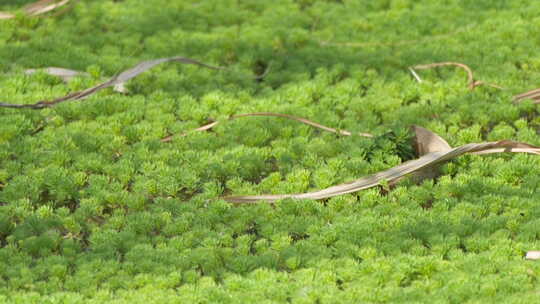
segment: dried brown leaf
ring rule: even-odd
[[[445,140],[435,133],[422,127],[418,126],[413,126],[412,130],[415,135],[414,138],[415,149],[418,156],[422,156],[429,153],[434,152],[447,151],[452,149],[451,147]]]
[[[415,135],[413,139],[413,144],[417,156],[420,157],[433,152],[449,151],[453,148],[442,138],[438,135],[431,131],[419,126],[412,126],[412,131]],[[415,183],[419,183],[426,179],[432,179],[438,177],[440,174],[440,164],[434,164],[418,170],[406,176],[401,177],[389,182],[389,186],[393,186],[403,179],[407,177]]]
[[[340,130],[325,126],[307,119],[291,115],[278,113],[266,112],[258,112],[254,113],[239,114],[232,116],[227,120],[234,120],[239,118],[259,116],[276,117],[286,118],[300,122],[304,124],[309,125],[322,130],[345,136],[350,136],[353,134],[351,132],[344,130]],[[220,123],[218,120],[209,124],[207,124],[193,130],[181,133],[181,134],[177,136],[184,136],[192,132],[203,131],[208,130],[212,128]],[[163,142],[168,142],[173,139],[174,135],[170,135],[160,140]],[[365,137],[373,137],[373,135],[368,133],[356,133],[357,135]]]
[[[80,100],[92,95],[101,90],[110,87],[122,85],[127,81],[150,69],[159,64],[167,62],[179,62],[187,64],[192,64],[216,70],[223,70],[224,68],[212,66],[189,58],[181,57],[172,57],[168,58],[163,58],[141,62],[136,66],[121,73],[107,81],[90,88],[80,91],[71,93],[65,96],[50,100],[40,101],[33,104],[18,104],[4,103],[0,102],[0,107],[15,108],[20,108],[41,109],[53,106],[62,102]]]
[[[540,147],[508,140],[503,141],[482,143],[472,143],[448,150],[430,152],[417,159],[409,161],[397,166],[381,172],[347,183],[338,185],[321,190],[312,192],[295,194],[267,195],[239,196],[229,196],[222,198],[227,201],[238,203],[256,203],[261,201],[272,202],[286,198],[301,199],[313,199],[318,200],[355,192],[380,185],[382,181],[392,182],[407,175],[442,163],[467,153],[474,153],[519,152],[531,153],[540,155]],[[428,149],[433,146],[437,149],[444,148],[444,144],[435,137],[428,137],[439,143],[435,145],[428,144],[424,146]]]

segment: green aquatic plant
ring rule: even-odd
[[[509,139],[539,146],[540,112],[533,89],[540,83],[540,57],[536,54],[540,4],[534,1],[281,1],[121,1],[99,0],[78,2],[61,16],[32,17],[21,14],[0,22],[0,103],[29,104],[86,90],[144,61],[181,55],[228,69],[226,73],[191,65],[161,64],[127,82],[125,94],[106,87],[82,101],[61,103],[40,110],[0,108],[0,301],[11,303],[162,303],[166,302],[207,303],[286,302],[296,303],[421,302],[536,302],[540,264],[523,259],[527,251],[539,249],[540,157],[522,154],[464,155],[440,166],[440,176],[417,184],[406,180],[395,185],[383,180],[381,187],[316,201],[284,199],[273,204],[233,205],[219,198],[226,196],[297,193],[326,188],[391,168],[417,157],[410,143],[410,125],[421,125],[446,139],[451,147]],[[485,86],[467,87],[465,70],[452,68],[418,70],[420,84],[407,68],[439,62],[458,62],[468,65],[477,79],[502,86],[504,90]],[[279,117],[254,117],[229,120],[234,115],[261,112],[279,113],[299,117],[354,135],[343,136]],[[27,75],[26,70],[57,67],[86,73],[66,81],[41,71]],[[210,130],[175,137],[169,143],[160,140],[216,121],[221,122]],[[0,2],[0,11],[12,12],[34,1]],[[367,132],[374,137],[357,136]]]

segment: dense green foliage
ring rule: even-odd
[[[406,182],[389,192],[373,189],[320,202],[285,200],[274,205],[233,206],[219,199],[224,194],[290,193],[318,189],[383,170],[411,158],[406,128],[415,123],[435,131],[453,145],[506,138],[540,145],[540,107],[529,102],[513,105],[510,96],[540,85],[540,1],[449,0],[303,1],[146,0],[132,1],[93,0],[79,2],[73,10],[57,18],[30,18],[22,16],[0,22],[0,102],[30,103],[86,88],[143,60],[180,55],[231,68],[227,72],[171,63],[154,68],[128,83],[130,94],[124,96],[107,89],[82,102],[69,102],[43,111],[0,109],[0,301],[18,303],[162,303],[177,301],[184,303],[331,303],[376,302],[529,303],[538,301],[540,264],[522,259],[526,251],[540,248],[540,157],[522,155],[464,156],[444,166],[442,177],[415,185]],[[280,118],[250,117],[220,125],[211,132],[193,134],[164,144],[159,139],[231,114],[265,111],[293,114],[337,128],[377,134],[378,138],[338,137]],[[450,67],[418,72],[424,81],[418,84],[406,69],[408,65],[457,60],[470,65],[478,79],[508,87],[507,91],[484,87],[468,90],[464,71]],[[23,69],[55,66],[87,71],[91,76],[64,84],[60,79],[40,73],[26,76]],[[31,2],[22,0],[0,5],[0,12]],[[270,65],[271,71],[262,82],[248,76],[260,73]],[[346,46],[330,43],[362,43]]]

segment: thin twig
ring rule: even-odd
[[[62,15],[74,8],[76,3],[77,3],[81,0],[74,0],[70,2],[69,6],[68,6],[61,10],[56,12],[50,16],[54,17],[57,17]]]
[[[530,99],[536,101],[533,103],[540,103],[540,88],[539,88],[537,89],[536,89],[522,93],[513,97],[513,101],[516,102],[520,102],[527,99]]]
[[[471,68],[465,64],[457,62],[439,62],[441,63],[436,63],[419,65],[413,66],[412,69],[416,69],[420,70],[424,69],[428,69],[445,66],[456,66],[465,70],[467,74],[468,80],[468,85],[469,89],[473,89],[478,86],[484,85],[500,89],[505,89],[495,84],[488,83],[481,81],[476,81],[474,78],[473,72]]]
[[[214,121],[214,122],[207,124],[192,130],[184,132],[178,135],[176,135],[182,137],[187,135],[190,133],[194,132],[198,132],[208,130],[219,124],[219,121]],[[176,136],[174,135],[171,135],[161,139],[161,142],[170,142]]]
[[[269,116],[285,118],[297,121],[310,126],[326,131],[345,136],[350,136],[353,134],[351,132],[344,130],[335,129],[330,127],[325,126],[307,119],[286,114],[267,112],[258,112],[254,113],[250,113],[234,115],[228,118],[227,121],[238,119],[238,118],[260,116]],[[180,137],[188,135],[189,133],[209,130],[220,123],[220,121],[216,121],[177,135],[175,135]],[[169,142],[176,136],[174,135],[170,135],[160,140],[163,142]],[[373,134],[358,132],[357,135],[365,137],[373,137]]]
[[[429,69],[444,66],[455,66],[459,67],[463,69],[467,72],[468,78],[469,88],[474,88],[474,78],[472,70],[466,65],[461,63],[455,62],[442,62],[438,63],[426,64],[421,65],[417,65],[412,67],[414,69],[422,70],[423,69]]]
[[[474,83],[474,87],[480,86],[482,85],[491,87],[502,90],[505,90],[505,88],[498,85],[492,83],[488,83],[483,81],[476,80]]]

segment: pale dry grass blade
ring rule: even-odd
[[[310,126],[340,135],[346,136],[350,136],[354,134],[349,131],[336,129],[322,125],[307,119],[286,114],[267,112],[259,112],[255,113],[240,114],[231,117],[234,119],[243,117],[256,116],[269,116],[280,117],[289,119],[297,121]],[[359,132],[355,135],[366,137],[373,137],[373,134]]]
[[[507,141],[512,143],[512,144],[508,146],[488,149],[480,151],[473,152],[472,154],[476,154],[480,155],[484,154],[501,153],[507,152],[518,153],[526,153],[540,155],[540,151],[538,147],[525,143],[521,143],[519,142]]]
[[[68,82],[74,78],[74,77],[81,76],[88,76],[88,73],[84,72],[77,71],[69,69],[62,68],[56,67],[46,67],[48,68],[34,69],[29,69],[25,70],[25,74],[30,75],[39,72],[43,72],[49,75],[50,75],[62,78],[63,82]]]
[[[71,93],[67,95],[51,100],[46,100],[31,104],[16,104],[0,102],[0,107],[11,108],[20,108],[41,109],[54,106],[59,103],[70,101],[80,100],[92,95],[103,89],[110,87],[123,87],[124,83],[159,64],[167,62],[179,62],[187,64],[192,64],[215,70],[222,70],[226,68],[212,66],[190,58],[182,57],[176,56],[178,57],[163,58],[141,62],[134,67],[127,70],[121,73],[107,81],[90,88],[80,91]]]
[[[380,185],[382,181],[392,182],[407,175],[442,163],[467,153],[474,153],[490,151],[489,153],[502,152],[518,152],[517,149],[521,152],[540,154],[540,147],[508,140],[503,141],[482,143],[472,143],[448,150],[434,152],[430,152],[417,159],[409,161],[397,166],[381,172],[347,183],[338,185],[317,191],[305,193],[292,194],[270,195],[236,196],[231,196],[223,197],[223,199],[230,202],[240,203],[274,202],[285,198],[300,199],[311,199],[318,200],[355,192]],[[429,144],[425,147],[434,147],[446,149],[445,145],[435,137],[431,137],[437,144],[433,146]]]
[[[420,83],[422,83],[422,80],[413,68],[410,67],[408,68],[411,73],[416,80]]]
[[[71,1],[69,0],[64,0],[57,2],[59,1],[53,0],[42,0],[35,2],[25,7],[24,10],[28,16],[35,16],[43,14],[54,10],[59,7],[63,6],[69,3]]]

